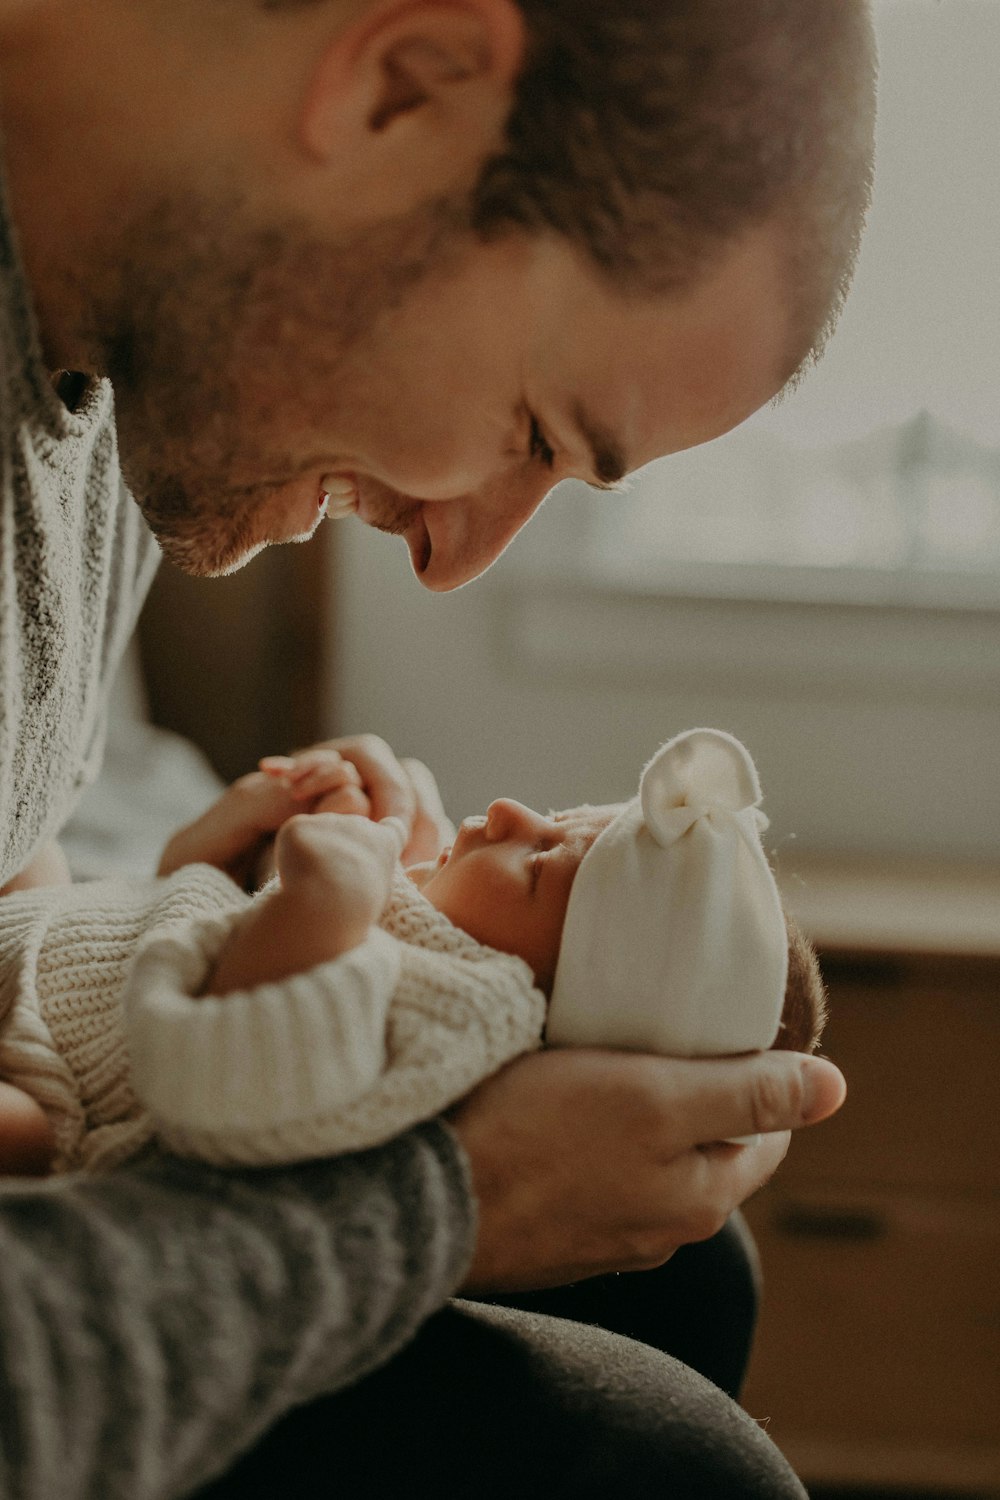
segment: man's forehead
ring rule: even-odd
[[[542,386],[550,396],[542,411],[555,410],[557,432],[567,432],[572,453],[588,472],[580,475],[606,489],[655,458],[710,440],[738,424],[779,390],[805,352],[791,344],[784,238],[777,226],[767,224],[726,246],[703,274],[688,287],[666,294],[630,294],[597,280],[576,262],[563,262],[558,293],[552,297],[552,314],[558,309],[558,331],[539,319],[540,367],[549,376]]]

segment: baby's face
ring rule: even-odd
[[[485,815],[464,820],[454,842],[418,880],[424,895],[456,925],[487,946],[522,957],[533,969],[539,987],[547,992],[551,988],[572,883],[584,855],[619,808],[586,808],[544,816],[511,799],[499,799],[491,804]]]

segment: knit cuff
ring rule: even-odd
[[[315,1122],[369,1090],[385,1066],[386,1015],[400,972],[399,944],[376,928],[362,945],[308,972],[220,997],[198,995],[238,915],[151,937],[138,953],[126,988],[125,1005],[135,1092],[151,1113],[161,1138],[177,1152],[219,1163],[277,1162],[318,1154]]]

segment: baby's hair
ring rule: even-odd
[[[772,1045],[772,1050],[788,1050],[812,1053],[818,1045],[827,1019],[826,993],[816,953],[812,945],[791,918],[785,912],[785,921],[788,938],[788,971],[782,1016],[777,1038]]]

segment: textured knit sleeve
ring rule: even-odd
[[[186,930],[214,914],[217,920],[234,919],[250,902],[222,872],[205,865],[191,865],[162,880],[108,880],[23,891],[0,899],[0,1076],[26,1091],[46,1110],[56,1143],[56,1170],[106,1169],[138,1151],[152,1136],[152,1124],[133,1091],[121,998],[127,975],[144,934]]]
[[[381,1144],[440,1114],[513,1058],[540,1045],[545,1003],[526,962],[478,943],[433,908],[401,870],[381,924],[361,946],[308,972],[218,998],[198,996],[238,912],[148,935],[141,941],[124,993],[133,1086],[160,1138],[174,1151],[219,1165],[277,1164],[363,1150]]]
[[[180,1500],[223,1471],[290,1407],[356,1381],[395,1354],[459,1284],[471,1252],[472,1212],[461,1151],[446,1128],[428,1125],[377,1151],[291,1169],[234,1174],[153,1154],[106,1176],[58,1179],[48,1184],[0,1188],[0,1495],[5,1500]]]
[[[139,950],[123,995],[134,1092],[150,1114],[160,1139],[178,1153],[218,1163],[270,1164],[330,1154],[333,1148],[323,1134],[323,1121],[371,1090],[386,1065],[387,1012],[400,974],[400,943],[376,927],[363,944],[316,968],[220,998],[199,993],[239,912],[151,935]]]

